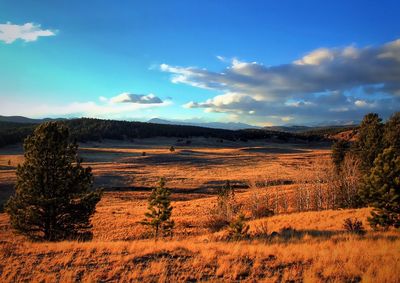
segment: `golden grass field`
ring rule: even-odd
[[[375,232],[370,230],[366,220],[371,209],[332,210],[297,212],[291,204],[286,211],[278,210],[278,214],[267,218],[248,220],[250,238],[242,241],[228,242],[225,237],[226,231],[211,233],[205,224],[216,201],[215,190],[228,179],[235,185],[237,201],[242,204],[245,215],[250,217],[247,206],[255,197],[271,194],[292,198],[295,189],[318,177],[326,169],[322,164],[329,162],[330,149],[311,144],[283,144],[259,142],[238,143],[225,141],[221,143],[211,139],[193,139],[189,146],[176,145],[176,139],[161,138],[128,142],[81,143],[80,149],[86,165],[92,166],[96,185],[104,188],[105,192],[93,218],[93,240],[86,242],[68,241],[57,243],[33,243],[13,233],[5,213],[0,213],[0,282],[192,282],[206,281],[217,282],[400,282],[400,231]],[[166,177],[168,187],[172,189],[173,218],[176,223],[174,238],[156,241],[148,238],[146,229],[137,222],[143,218],[151,188],[155,186],[159,177]],[[16,165],[23,161],[21,147],[0,148],[0,196],[2,203],[12,192]],[[350,217],[361,219],[368,233],[362,236],[347,233],[343,228],[343,220]],[[265,236],[275,231],[280,233],[272,239]],[[168,151],[171,145],[175,146],[175,152]],[[279,232],[288,227],[289,234]]]

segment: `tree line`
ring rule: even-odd
[[[352,158],[358,160],[358,168],[361,174],[357,184],[358,190],[351,203],[351,207],[368,206],[374,207],[371,216],[368,220],[372,227],[376,229],[381,228],[386,229],[391,226],[398,228],[400,225],[400,111],[391,116],[385,124],[377,113],[366,114],[358,130],[358,137],[356,141],[352,143],[346,141],[340,140],[335,143],[332,148],[332,159],[336,167],[337,175],[344,175],[346,169],[345,165],[346,158]]]
[[[79,142],[97,141],[101,141],[105,139],[124,140],[132,140],[138,138],[149,138],[162,136],[167,137],[187,138],[194,137],[201,137],[222,139],[234,141],[237,140],[245,141],[255,139],[275,139],[279,141],[287,141],[291,140],[298,141],[315,141],[324,140],[324,134],[318,132],[312,133],[293,133],[274,131],[263,129],[231,130],[210,128],[194,126],[158,124],[151,123],[109,120],[86,118],[64,120],[65,125],[69,127],[71,139],[74,139]],[[37,124],[27,124],[7,122],[0,122],[0,146],[23,142],[24,138],[33,133]]]

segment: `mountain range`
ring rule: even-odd
[[[179,125],[194,126],[210,128],[221,129],[235,130],[248,129],[260,129],[263,127],[260,127],[248,124],[237,122],[225,122],[227,123],[221,122],[192,122],[175,120],[171,121],[157,118],[153,118],[148,121],[148,123],[162,124],[175,125]]]
[[[329,128],[339,128],[358,125],[360,121],[340,122],[323,122],[311,126],[297,125],[270,126],[262,127],[257,126],[239,122],[206,122],[171,120],[167,120],[158,118],[154,118],[147,121],[147,123],[170,125],[174,125],[193,126],[209,128],[216,129],[237,130],[250,129],[264,129],[272,131],[288,132],[295,133],[300,133],[318,129]],[[50,121],[70,120],[63,118],[51,118],[35,119],[22,116],[0,116],[0,122],[26,123],[27,124],[37,124]]]
[[[37,124],[49,121],[55,121],[66,120],[68,119],[62,118],[51,118],[35,119],[29,118],[22,116],[4,116],[0,115],[0,122],[4,122],[21,123],[33,124]]]

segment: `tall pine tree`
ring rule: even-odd
[[[364,173],[368,173],[373,166],[374,161],[377,156],[383,151],[384,146],[382,141],[383,135],[383,126],[381,118],[375,113],[369,113],[364,117],[359,130],[359,137],[356,143],[356,153],[359,158],[361,162],[361,169]]]
[[[170,219],[172,212],[171,199],[170,201],[171,190],[165,188],[165,181],[162,177],[159,182],[158,186],[153,189],[148,201],[148,209],[149,211],[145,213],[145,219],[140,223],[147,226],[153,228],[154,236],[157,240],[161,231],[162,237],[168,236],[172,236],[174,225],[174,221]]]
[[[396,151],[396,154],[400,156],[400,112],[395,112],[386,123],[384,129],[383,141],[386,148],[391,147]]]
[[[400,227],[400,156],[396,154],[395,148],[391,147],[384,150],[382,154],[378,155],[371,170],[370,175],[366,176],[365,188],[362,192],[362,196],[374,209],[370,218],[368,219],[372,227],[385,229],[391,226]]]
[[[349,144],[347,141],[343,140],[338,140],[334,142],[332,146],[332,161],[335,166],[337,172],[339,172],[345,159],[346,154],[349,148]]]
[[[32,239],[42,239],[50,241],[54,241],[72,238],[82,235],[88,236],[91,227],[90,219],[100,198],[100,192],[91,191],[93,179],[90,167],[83,168],[77,154],[78,144],[69,142],[69,130],[65,125],[59,122],[48,122],[38,126],[32,135],[26,138],[24,144],[24,163],[18,166],[16,172],[17,178],[15,195],[10,198],[6,205],[6,211],[10,216],[11,224],[16,230]]]

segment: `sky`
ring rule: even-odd
[[[400,1],[317,1],[313,0],[251,1],[204,0],[156,1],[89,1],[34,1],[0,0],[0,115],[19,115],[36,118],[53,117],[90,117],[146,121],[152,118],[205,122],[242,122],[260,126],[281,125],[310,125],[322,123],[344,124],[361,120],[366,113],[375,112],[385,119],[400,108]]]

